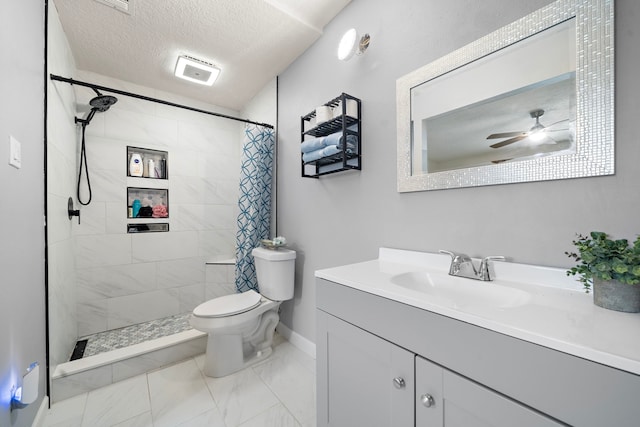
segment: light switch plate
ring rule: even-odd
[[[21,166],[21,143],[12,136],[10,136],[10,149],[9,164],[14,167],[19,169]]]

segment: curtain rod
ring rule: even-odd
[[[208,111],[196,108],[170,102],[137,94],[116,89],[94,84],[50,74],[51,80],[65,82],[74,85],[87,87],[98,90],[102,90],[147,101],[154,102],[165,105],[184,109],[205,114],[256,125],[274,129],[274,126],[269,124],[256,122],[227,115]]]

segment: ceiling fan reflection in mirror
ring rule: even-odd
[[[506,140],[490,145],[491,148],[500,148],[509,145],[527,138],[536,143],[542,143],[546,139],[551,139],[551,142],[556,142],[548,136],[549,132],[565,131],[569,129],[551,129],[552,127],[564,122],[569,121],[569,119],[565,119],[554,123],[548,126],[545,126],[540,123],[540,118],[544,113],[544,109],[538,109],[530,112],[530,116],[535,119],[535,124],[527,131],[520,131],[499,133],[495,133],[488,136],[487,139],[498,139],[507,138]]]

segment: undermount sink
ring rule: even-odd
[[[391,277],[391,282],[396,285],[411,290],[423,293],[436,299],[439,303],[443,303],[453,308],[478,307],[512,308],[527,304],[531,298],[531,294],[520,289],[512,288],[487,281],[480,281],[452,276],[444,274],[423,271],[398,274]]]

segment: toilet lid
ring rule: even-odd
[[[218,297],[201,304],[194,309],[193,314],[199,317],[224,317],[248,311],[252,309],[260,304],[261,296],[253,290],[249,291]]]

